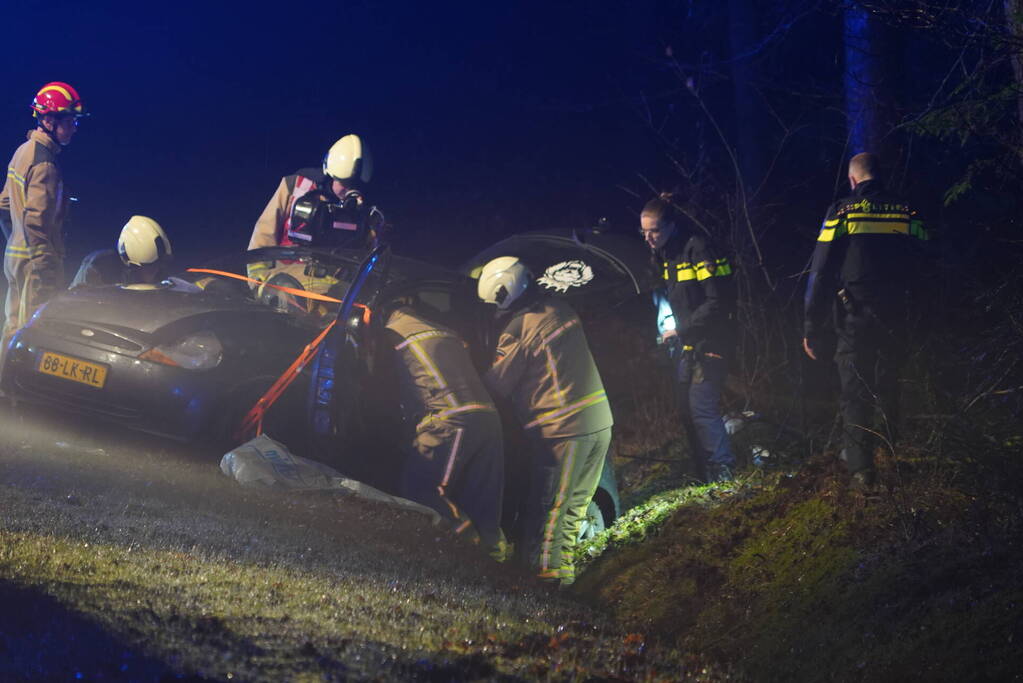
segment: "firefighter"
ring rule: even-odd
[[[254,226],[248,246],[248,250],[276,246],[293,246],[297,244],[289,234],[292,226],[293,210],[297,201],[307,196],[320,196],[328,200],[337,201],[345,197],[346,193],[370,181],[372,174],[372,161],[369,152],[358,135],[348,134],[336,141],[324,156],[321,168],[308,167],[282,178],[277,189]]]
[[[504,561],[507,547],[501,527],[501,516],[504,481],[503,438],[500,418],[472,363],[465,343],[454,331],[428,319],[408,304],[400,306],[387,316],[385,336],[394,352],[395,365],[399,381],[403,419],[415,427],[403,474],[404,496],[430,506],[449,521],[455,533],[479,543],[498,561]]]
[[[679,350],[676,372],[681,416],[700,477],[706,481],[729,480],[735,467],[735,458],[723,423],[720,403],[729,363],[734,354],[736,331],[735,315],[736,297],[731,264],[707,238],[688,229],[671,202],[670,195],[665,194],[646,203],[640,215],[641,232],[652,253],[655,267],[660,271],[674,320],[662,333],[662,342]]]
[[[817,361],[825,320],[833,310],[838,342],[835,357],[840,377],[843,426],[843,448],[841,456],[856,488],[869,489],[876,483],[873,453],[875,431],[894,444],[898,419],[898,374],[904,349],[905,325],[908,311],[907,294],[918,260],[920,243],[929,238],[911,206],[901,198],[888,192],[881,181],[876,154],[862,153],[851,158],[847,174],[853,194],[836,202],[828,211],[817,240],[804,299],[804,350],[810,358]],[[880,411],[881,423],[878,429],[874,426],[875,407]]]
[[[158,222],[146,216],[135,215],[129,219],[120,232],[116,251],[110,249],[93,251],[84,258],[69,288],[98,286],[108,284],[152,284],[162,281],[168,274],[167,269],[172,257],[171,244],[165,232]]]
[[[520,520],[519,559],[535,568],[542,579],[567,585],[574,581],[575,573],[572,555],[588,505],[597,489],[611,438],[612,416],[602,382],[578,317],[564,301],[543,296],[531,283],[531,273],[519,259],[505,256],[489,261],[482,269],[478,283],[478,295],[484,302],[496,305],[498,336],[493,363],[483,379],[494,396],[509,401],[523,430],[529,459],[529,484],[525,499],[517,502]]]
[[[335,200],[343,198],[348,191],[363,183],[369,182],[372,174],[372,162],[369,152],[358,135],[348,134],[335,142],[324,157],[321,168],[304,168],[283,178],[255,225],[248,246],[249,250],[265,247],[296,245],[288,234],[291,226],[292,212],[296,201],[311,193],[319,193]]]
[[[249,250],[278,246],[316,246],[307,231],[311,226],[297,214],[303,210],[315,212],[319,219],[316,223],[331,220],[331,246],[374,246],[377,238],[377,231],[367,225],[370,221],[346,220],[336,222],[341,230],[333,230],[334,221],[328,218],[326,210],[328,204],[354,204],[361,209],[363,198],[360,189],[372,177],[372,157],[359,135],[348,134],[336,141],[324,156],[321,168],[304,168],[283,178],[255,225],[248,246]],[[247,266],[248,276],[259,281],[326,294],[341,296],[346,285],[338,280],[333,273],[325,272],[320,265],[291,260],[250,262]],[[273,291],[260,287],[256,295],[261,298],[274,296]],[[382,215],[374,208],[369,213],[375,221],[382,223]]]
[[[56,157],[75,135],[80,118],[87,116],[81,98],[72,86],[61,82],[50,82],[36,94],[31,106],[37,125],[28,135],[28,139],[15,152],[8,167],[6,180],[0,198],[0,213],[9,212],[11,234],[6,246],[4,268],[8,283],[3,334],[3,349],[17,329],[27,323],[34,311],[63,285],[64,242],[62,230],[68,202]]]

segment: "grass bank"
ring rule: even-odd
[[[883,489],[869,496],[848,489],[846,476],[833,460],[813,460],[795,474],[755,474],[732,484],[666,491],[632,512],[595,544],[590,554],[597,555],[574,589],[612,612],[624,627],[684,650],[704,653],[713,661],[738,663],[738,671],[756,680],[927,680],[931,681],[1012,680],[1023,673],[1023,507],[1014,481],[994,480],[991,469],[963,459],[957,462],[905,457],[881,461]],[[987,465],[997,461],[1003,476],[1018,471],[1018,452],[984,456]]]

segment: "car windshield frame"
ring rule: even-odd
[[[181,270],[167,279],[171,284],[192,286],[207,295],[246,300],[322,327],[336,317],[351,278],[355,276],[364,253],[357,250],[329,250],[304,247],[269,247],[253,250],[229,253]],[[268,264],[264,269],[252,269],[253,264]],[[278,282],[273,282],[274,275],[280,276]],[[267,271],[277,271],[268,278]],[[315,282],[320,286],[309,286]]]
[[[208,293],[222,292],[227,296],[243,296],[256,303],[266,305],[299,318],[310,319],[321,327],[337,315],[349,286],[357,275],[360,266],[370,252],[364,249],[330,249],[302,246],[274,246],[223,255],[177,273],[169,279],[198,287]],[[465,275],[454,270],[416,259],[396,255],[388,248],[381,256],[381,261],[369,275],[368,286],[356,295],[356,303],[368,303],[365,299],[381,289],[412,282],[438,282],[464,286],[470,281]],[[284,283],[275,283],[270,279],[271,287],[263,286],[263,278],[254,276],[252,264],[270,264],[269,268],[289,272],[292,276],[283,278]],[[317,278],[336,278],[335,287],[326,286],[310,288],[308,280]],[[305,290],[310,296],[294,293],[294,289]],[[209,287],[214,280],[222,285]],[[310,266],[319,271],[311,275]]]

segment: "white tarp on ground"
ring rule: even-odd
[[[221,471],[245,487],[267,487],[306,491],[312,490],[339,491],[372,501],[428,515],[435,524],[440,522],[440,515],[430,508],[406,499],[388,494],[364,483],[346,477],[327,465],[292,454],[284,445],[263,434],[241,445],[224,455],[220,464]]]

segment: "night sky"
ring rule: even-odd
[[[513,230],[586,224],[605,214],[625,225],[641,202],[620,188],[641,186],[638,174],[649,174],[660,158],[656,141],[636,114],[634,74],[651,67],[665,47],[649,28],[657,22],[657,3],[557,3],[488,3],[353,2],[279,3],[273,9],[238,3],[189,3],[5,2],[2,57],[5,68],[0,130],[6,160],[33,124],[28,106],[41,84],[60,79],[77,87],[91,113],[62,157],[68,191],[79,199],[68,231],[69,269],[87,250],[112,245],[123,222],[134,212],[154,216],[168,231],[180,255],[197,258],[245,248],[251,228],[281,177],[304,166],[317,165],[332,141],[351,131],[362,135],[374,154],[375,175],[367,191],[402,235],[398,248],[452,263]]]

